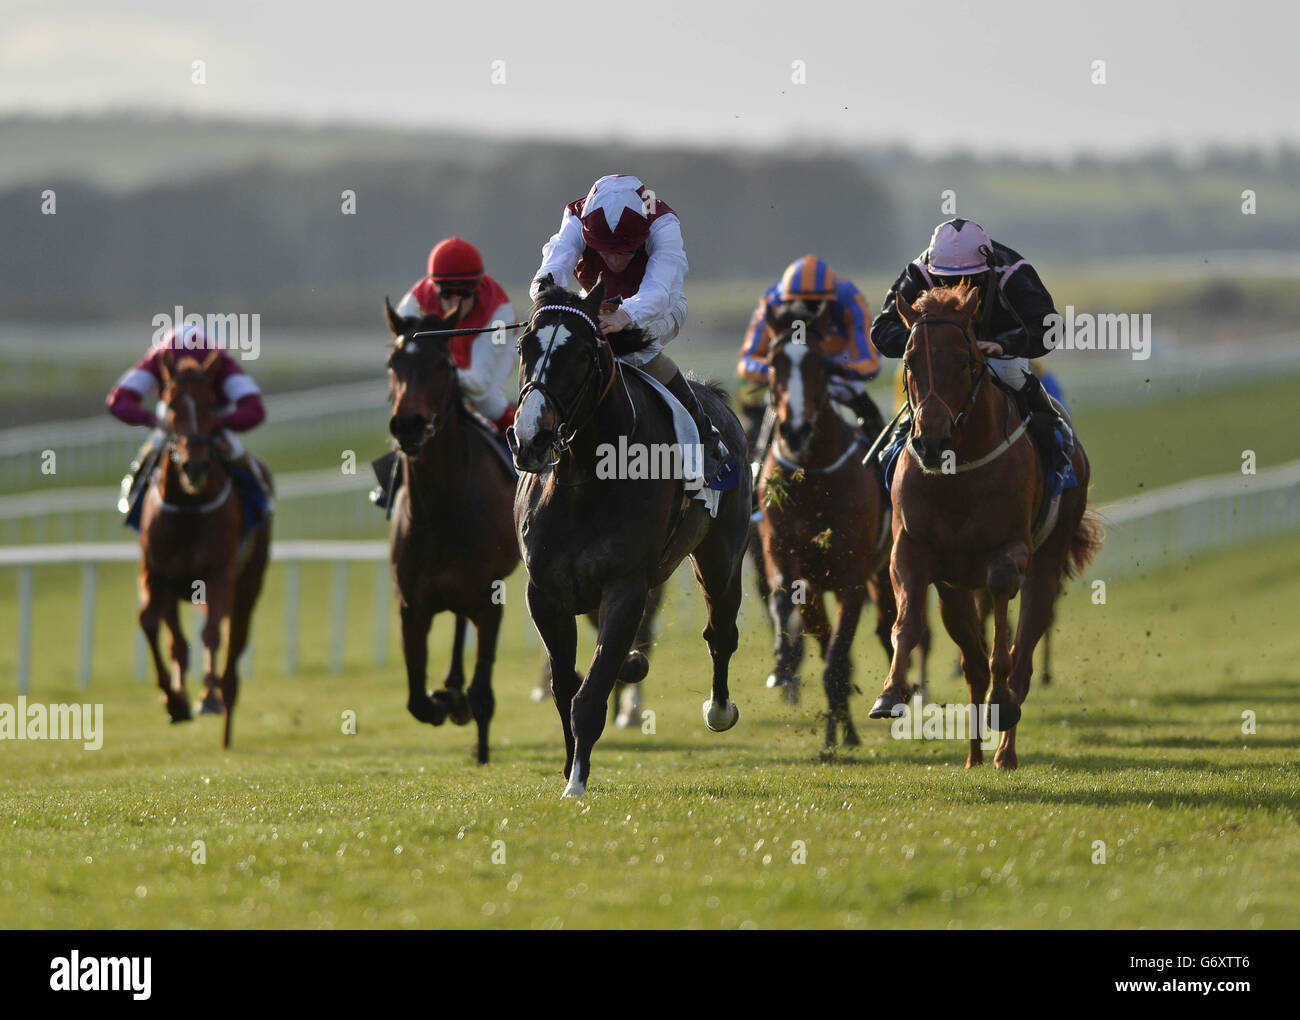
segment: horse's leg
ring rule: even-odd
[[[697,580],[703,590],[708,614],[708,621],[702,635],[709,647],[713,668],[711,697],[703,705],[703,714],[707,727],[716,733],[731,729],[739,719],[739,708],[730,700],[728,676],[730,658],[738,646],[738,630],[736,622],[742,595],[741,582],[743,548],[729,549],[722,531],[710,535],[691,556]]]
[[[408,680],[408,698],[407,709],[417,720],[437,726],[446,722],[447,708],[444,703],[431,697],[426,688],[427,648],[427,638],[433,617],[432,611],[421,604],[402,603],[400,616],[403,651]]]
[[[973,592],[941,585],[939,592],[941,614],[945,627],[960,651],[960,663],[968,686],[970,722],[970,746],[966,764],[967,768],[983,764],[983,748],[979,733],[979,726],[984,701],[989,685],[988,653],[985,644],[982,618]]]
[[[477,762],[485,765],[489,759],[489,727],[494,711],[495,702],[491,683],[497,643],[503,611],[503,606],[490,600],[481,614],[474,620],[477,636],[476,658],[473,676],[468,693],[468,704],[477,728]]]
[[[779,687],[784,691],[785,701],[790,704],[798,704],[800,683],[798,672],[804,653],[802,627],[803,623],[802,614],[796,611],[789,582],[783,576],[774,584],[769,585],[768,605],[770,617],[773,623],[774,661],[774,671],[767,681],[769,687]]]
[[[433,691],[429,696],[445,708],[448,716],[454,724],[461,726],[467,725],[474,716],[464,691],[463,650],[466,632],[467,618],[459,613],[454,616],[455,621],[451,661],[443,688]]]
[[[1060,590],[1060,576],[1054,560],[1046,556],[1037,556],[1031,563],[1023,584],[1019,618],[1011,658],[1010,686],[1019,705],[1023,705],[1029,692],[1033,668],[1033,655],[1038,642],[1047,632],[1051,622],[1055,600]],[[994,760],[995,766],[1001,768],[1015,768],[1018,764],[1014,728],[1004,728]]]
[[[639,685],[648,674],[649,666],[648,654],[653,643],[653,626],[663,595],[663,585],[650,589],[633,645],[620,671],[615,690],[615,697],[611,699],[611,711],[616,713],[615,724],[622,728],[634,728],[641,722],[642,693]]]
[[[139,622],[148,642],[154,661],[157,685],[164,696],[164,705],[173,723],[192,720],[191,710],[183,690],[184,672],[188,665],[188,647],[180,633],[174,594],[166,584],[142,576],[140,584],[142,607],[139,613]],[[179,657],[180,663],[176,673],[179,693],[173,689],[172,674],[158,647],[159,624],[165,619],[172,638],[170,653],[174,661]]]
[[[207,579],[206,590],[207,615],[201,633],[204,667],[203,686],[205,702],[212,696],[220,697],[221,680],[218,671],[221,642],[222,625],[231,617],[233,598],[233,577],[214,577]]]
[[[239,659],[247,644],[253,609],[261,590],[269,553],[269,532],[253,538],[257,543],[247,564],[239,576],[233,596],[224,672],[220,682],[220,694],[223,705],[223,748],[228,748],[232,737],[233,711],[239,694]]]
[[[927,599],[931,568],[928,552],[899,528],[897,532],[890,562],[890,578],[897,605],[898,615],[892,631],[893,654],[891,666],[882,691],[869,713],[870,718],[887,719],[903,713],[908,699],[907,673],[911,652],[920,643],[926,632]]]
[[[763,553],[761,536],[757,526],[751,525],[746,550],[755,571],[757,590],[764,606],[769,604],[772,592],[772,588],[768,581]]]
[[[990,658],[990,669],[992,676],[988,725],[1005,733],[1013,729],[1019,721],[1021,713],[1019,702],[1008,683],[1012,665],[1011,644],[1008,617],[1009,602],[1019,591],[1023,583],[1028,559],[1028,550],[1024,543],[1016,542],[1005,547],[991,560],[988,572],[988,588],[993,608],[993,642]],[[1001,743],[994,766],[1015,768],[1014,754],[1003,756]],[[995,706],[999,712],[995,727],[992,710]]]
[[[865,587],[856,587],[840,594],[836,623],[826,655],[824,681],[829,707],[825,746],[835,747],[836,722],[842,727],[844,746],[858,746],[861,741],[852,721],[849,705],[852,672],[851,649],[866,597]]]
[[[551,599],[530,581],[526,589],[526,601],[529,613],[547,651],[551,693],[561,720],[566,750],[564,773],[566,779],[570,777],[574,758],[574,738],[571,723],[572,700],[579,687],[579,679],[575,670],[577,638],[576,618],[555,609]]]
[[[574,743],[573,762],[563,797],[579,797],[584,795],[590,774],[590,755],[605,726],[607,706],[620,669],[627,657],[644,611],[647,589],[643,578],[625,578],[603,589],[600,608],[596,651],[587,674],[571,699],[570,718]]]
[[[1054,619],[1054,605],[1053,612],[1049,617],[1047,625],[1044,631],[1042,640],[1044,652],[1043,657],[1043,669],[1042,682],[1044,686],[1048,686],[1052,683],[1051,664],[1051,636]]]

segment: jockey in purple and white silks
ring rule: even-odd
[[[973,333],[996,379],[1021,397],[1024,409],[1039,419],[1030,425],[1039,444],[1050,448],[1052,428],[1060,429],[1067,448],[1073,446],[1073,431],[1059,405],[1049,396],[1029,365],[1029,359],[1043,357],[1050,349],[1043,343],[1050,317],[1056,315],[1053,299],[1031,264],[1013,250],[991,239],[977,222],[958,218],[938,224],[927,248],[905,268],[890,289],[871,328],[871,341],[883,356],[902,358],[910,332],[897,313],[898,294],[913,304],[925,290],[968,282],[981,294]]]
[[[633,326],[654,339],[646,348],[620,358],[662,383],[690,414],[699,432],[703,451],[703,476],[711,488],[725,488],[734,483],[734,461],[682,373],[664,349],[686,322],[687,305],[682,286],[689,267],[677,213],[633,175],[615,174],[598,178],[585,197],[567,204],[558,230],[542,248],[542,262],[533,279],[529,295],[535,300],[541,291],[541,280],[548,276],[564,287],[573,276],[587,294],[603,278],[606,300],[599,317],[600,329],[607,335]],[[519,421],[515,427],[527,429],[527,421]]]

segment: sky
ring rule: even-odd
[[[1113,154],[1165,145],[1190,152],[1208,146],[1300,142],[1300,3],[1184,0],[880,3],[772,0],[569,3],[562,0],[366,0],[348,3],[253,0],[183,2],[156,0],[0,0],[0,113],[83,113],[130,109],[267,119],[464,130],[490,136],[774,147],[825,144],[857,147],[900,143],[931,154],[954,149],[1032,155]],[[194,61],[203,61],[203,84],[194,83]]]

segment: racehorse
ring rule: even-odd
[[[772,621],[775,626],[776,682],[788,691],[797,691],[797,671],[804,651],[798,618],[819,644],[825,666],[823,679],[828,703],[824,746],[834,748],[840,727],[846,747],[861,744],[849,710],[852,668],[850,654],[863,606],[869,595],[877,606],[877,634],[888,658],[892,653],[890,634],[896,613],[888,575],[889,535],[885,519],[888,503],[881,472],[874,458],[868,467],[857,452],[863,437],[840,417],[832,405],[828,380],[840,367],[823,354],[821,344],[829,312],[828,301],[812,309],[800,301],[766,311],[767,325],[773,337],[768,354],[769,396],[778,422],[759,477],[759,504],[765,509],[759,525]],[[833,630],[824,603],[825,592],[834,592],[839,607]]]
[[[649,590],[665,581],[684,557],[690,555],[707,604],[708,622],[703,632],[713,662],[712,695],[703,708],[707,727],[717,733],[734,727],[740,713],[728,694],[728,663],[738,644],[736,619],[741,597],[741,565],[748,534],[750,484],[747,477],[719,497],[715,517],[688,492],[683,478],[604,477],[597,472],[597,459],[618,445],[681,450],[668,414],[649,382],[616,359],[650,345],[653,339],[630,327],[606,338],[596,325],[604,292],[602,281],[584,299],[545,279],[519,341],[521,392],[516,423],[507,434],[518,467],[525,472],[515,492],[515,524],[528,575],[527,599],[530,615],[548,651],[554,700],[562,723],[566,749],[564,796],[583,796],[589,781],[591,752],[604,727],[607,703],[642,620]],[[691,383],[730,450],[744,449],[743,432],[724,395],[714,387]],[[584,680],[576,673],[576,615],[598,611],[599,635],[595,654]]]
[[[489,728],[495,704],[491,682],[504,601],[504,581],[519,563],[511,515],[514,482],[493,437],[469,420],[446,336],[416,338],[413,334],[452,328],[458,316],[402,318],[385,299],[385,312],[393,340],[387,365],[391,386],[392,412],[388,430],[398,444],[403,482],[394,499],[390,535],[390,561],[399,601],[403,652],[408,682],[408,710],[416,719],[438,727],[449,717],[456,725],[477,724],[476,760],[482,765],[489,761]],[[457,616],[452,663],[442,689],[426,691],[428,634],[436,613],[450,611]],[[461,658],[466,619],[476,626],[476,659],[470,688],[465,692]]]
[[[207,616],[201,635],[204,651],[204,690],[200,714],[223,714],[222,748],[231,745],[233,713],[239,690],[238,660],[246,645],[252,612],[262,586],[269,555],[270,519],[243,535],[244,501],[219,456],[212,456],[217,405],[211,375],[217,366],[216,350],[202,362],[187,356],[176,362],[169,350],[161,361],[164,422],[169,438],[141,512],[140,625],[148,641],[166,708],[173,724],[193,719],[184,687],[190,652],[179,622],[179,599],[207,604]],[[165,623],[171,636],[171,675],[158,649],[159,621]],[[224,670],[216,675],[222,623],[230,619]],[[264,477],[272,485],[270,471],[262,467]]]
[[[921,636],[928,585],[937,584],[944,624],[959,648],[974,714],[987,694],[998,715],[989,712],[986,724],[1001,731],[994,767],[1017,768],[1015,730],[1029,691],[1034,649],[1049,623],[1062,578],[1078,576],[1104,541],[1096,514],[1086,505],[1091,466],[1080,441],[1070,456],[1077,484],[1062,491],[1054,523],[1049,515],[1036,530],[1049,476],[1012,398],[995,385],[985,384],[991,371],[971,331],[979,293],[973,288],[937,288],[922,295],[913,305],[899,298],[897,308],[910,333],[903,359],[913,423],[904,454],[900,454],[892,488],[894,547],[891,560],[891,578],[899,608],[891,670],[870,716],[887,719],[906,701],[906,658]],[[987,651],[973,593],[986,589],[993,606],[993,648]],[[1008,632],[1008,602],[1020,593],[1021,605],[1014,644]],[[967,768],[983,763],[978,726],[973,726]]]

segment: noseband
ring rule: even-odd
[[[538,308],[531,314],[527,330],[518,338],[517,349],[527,335],[535,335],[537,331],[536,317],[544,312],[557,312],[577,316],[590,327],[596,344],[587,351],[588,366],[582,382],[575,395],[568,401],[562,400],[540,376],[525,383],[519,394],[518,406],[522,406],[528,394],[535,390],[555,409],[561,420],[555,431],[554,448],[561,453],[568,449],[579,431],[591,422],[612,387],[616,375],[614,354],[608,340],[595,322],[581,309],[566,305],[546,305]],[[599,388],[599,395],[592,404],[589,412],[581,422],[569,425],[594,380]],[[549,364],[556,337],[554,330],[538,363],[539,368]],[[602,351],[608,355],[609,365],[607,377],[603,367],[601,356]],[[606,375],[602,386],[601,377]]]
[[[925,353],[929,390],[910,407],[914,416],[925,402],[931,399],[937,400],[949,414],[955,431],[962,430],[988,372],[987,360],[977,356],[973,359],[979,366],[972,374],[972,382],[965,401],[959,412],[954,412],[938,393],[934,385],[932,356],[928,331],[921,346]],[[974,352],[976,348],[966,322],[948,318],[924,318],[916,321],[909,330],[909,342],[922,326],[944,324],[958,327]],[[910,388],[905,387],[905,392],[910,392]]]

